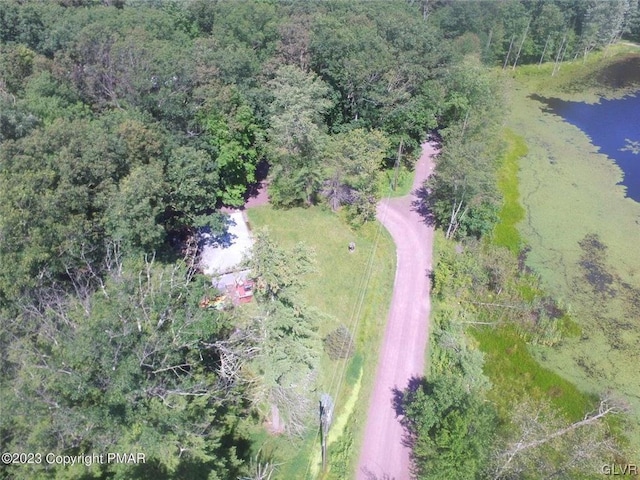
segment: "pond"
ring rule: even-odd
[[[532,99],[541,102],[546,105],[546,111],[557,115],[581,130],[590,138],[593,144],[600,148],[600,152],[608,156],[622,169],[624,176],[621,184],[626,187],[626,195],[636,201],[640,203],[640,94],[626,96],[620,99],[607,100],[603,99],[595,104],[567,101],[555,98],[546,98],[531,94]]]

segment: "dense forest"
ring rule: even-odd
[[[246,425],[263,421],[265,401],[283,405],[291,437],[311,428],[315,398],[308,398],[322,348],[313,326],[323,315],[301,303],[297,295],[304,273],[313,268],[313,254],[302,247],[285,252],[265,233],[258,236],[251,267],[258,282],[258,308],[248,319],[237,313],[202,309],[197,304],[212,286],[197,268],[196,232],[202,227],[224,230],[223,206],[240,207],[258,182],[267,175],[271,204],[282,209],[320,204],[344,212],[353,229],[374,219],[383,172],[396,168],[409,171],[429,132],[444,144],[436,172],[428,185],[434,222],[451,238],[479,238],[493,230],[502,201],[496,181],[497,159],[506,148],[499,131],[504,103],[495,71],[522,64],[576,59],[625,38],[640,41],[639,1],[517,0],[466,2],[442,0],[356,2],[96,0],[5,0],[0,5],[0,311],[0,442],[3,451],[79,455],[96,451],[145,451],[148,462],[137,465],[95,465],[78,469],[54,465],[17,465],[5,468],[0,475],[18,478],[259,478]],[[482,365],[470,356],[461,378],[434,377],[424,391],[440,391],[461,413],[455,422],[473,421],[481,436],[457,446],[473,456],[465,471],[482,472],[495,413],[460,383]],[[416,454],[422,472],[435,468],[428,434]],[[408,397],[409,409],[418,417],[430,400]]]

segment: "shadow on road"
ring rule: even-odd
[[[365,467],[362,470],[366,480],[395,480],[396,477],[393,477],[388,474],[384,473],[380,475],[374,473]]]
[[[402,390],[398,389],[397,387],[392,389],[393,396],[392,400],[392,404],[397,416],[404,416],[405,412],[404,407],[404,398],[406,394],[416,392],[424,383],[425,379],[422,377],[412,376],[409,380],[406,388]]]
[[[420,389],[424,387],[425,379],[424,377],[412,376],[409,380],[406,388],[402,390],[398,389],[397,387],[392,389],[392,405],[398,419],[404,430],[402,441],[403,446],[407,447],[412,449],[415,443],[416,438],[414,433],[412,431],[409,421],[405,416],[405,410],[404,406],[406,397],[416,392]]]
[[[431,227],[435,226],[435,218],[432,212],[429,193],[427,187],[423,185],[423,186],[417,189],[412,192],[414,198],[411,203],[411,210],[417,212],[422,217],[423,221],[427,226]]]

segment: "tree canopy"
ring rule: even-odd
[[[271,404],[280,409],[293,435],[307,431],[321,350],[318,327],[324,315],[299,299],[300,279],[312,269],[312,256],[306,248],[282,249],[265,233],[258,234],[251,267],[259,302],[253,313],[208,309],[208,301],[220,294],[196,269],[197,231],[206,227],[223,234],[225,207],[241,207],[258,182],[265,180],[275,208],[306,207],[315,203],[344,212],[354,228],[374,218],[383,172],[395,166],[410,170],[428,133],[437,133],[444,144],[435,175],[427,186],[432,219],[452,237],[479,237],[492,227],[500,200],[495,184],[496,159],[502,147],[494,138],[503,103],[490,67],[514,68],[521,64],[584,56],[623,37],[638,40],[640,17],[637,1],[516,0],[465,2],[446,0],[370,2],[83,0],[8,0],[0,2],[0,404],[0,440],[7,451],[51,450],[68,455],[110,449],[143,449],[150,454],[147,465],[93,466],[91,470],[29,469],[30,478],[235,478],[246,475],[252,447],[243,427],[263,421]],[[491,412],[457,381],[432,378],[407,398],[409,421],[419,441],[418,456],[429,464],[479,471],[486,456],[485,448],[467,434],[474,430],[483,439],[491,438]],[[461,359],[462,369],[478,370],[478,359],[472,353]],[[7,474],[19,476],[16,465]]]

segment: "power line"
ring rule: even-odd
[[[388,209],[384,208],[383,215],[379,220],[373,244],[371,248],[363,274],[358,289],[358,295],[350,316],[348,329],[354,339],[361,319],[362,308],[372,273],[375,256],[382,232],[383,225],[383,221],[386,217]],[[330,394],[333,391],[334,383],[337,379],[338,381],[334,396],[336,404],[346,374],[346,370],[349,359],[344,359],[340,371],[340,375],[334,376],[331,381],[329,389]],[[313,453],[317,446],[319,431],[317,431],[312,443],[311,454],[305,474],[305,479],[310,472],[314,457]],[[385,200],[388,202],[391,197],[391,192],[390,190]],[[343,348],[346,346],[347,339],[345,338]]]

